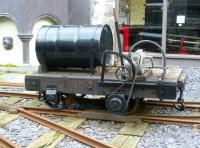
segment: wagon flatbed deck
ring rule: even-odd
[[[88,72],[84,71],[74,72],[65,71],[67,72],[48,72],[39,74],[27,75],[25,78],[25,85],[27,90],[31,90],[36,91],[45,90],[48,85],[55,85],[58,89],[64,93],[71,93],[69,94],[76,93],[84,94],[99,95],[106,95],[111,93],[115,91],[118,87],[124,83],[124,86],[119,90],[119,94],[121,92],[128,94],[130,90],[133,81],[132,80],[125,82],[117,80],[114,72],[105,72],[104,79],[102,83],[100,75],[92,75]],[[167,99],[176,99],[178,94],[179,90],[180,89],[184,90],[186,76],[183,74],[181,69],[167,69],[162,81],[158,81],[163,72],[163,69],[154,68],[140,76],[137,76],[134,84],[134,88],[132,93],[132,97],[146,98],[153,97],[158,97],[158,93],[162,93],[162,98]],[[163,92],[157,92],[161,90]]]

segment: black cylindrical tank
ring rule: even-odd
[[[111,30],[109,26],[107,25],[80,26],[64,26],[54,25],[52,26],[43,26],[39,31],[37,35],[36,42],[36,53],[39,63],[44,66],[50,69],[58,68],[60,67],[65,68],[67,67],[90,68],[93,62],[94,67],[97,66],[101,66],[102,62],[103,54],[105,50],[113,50],[113,39]]]

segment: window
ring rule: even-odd
[[[200,0],[168,0],[168,5],[167,28],[167,48],[165,52],[175,54],[187,54],[200,55]],[[129,46],[133,45],[136,41],[147,39],[155,41],[161,45],[162,31],[162,8],[163,0],[139,0],[141,1],[135,0],[121,0],[120,3],[119,16],[121,25],[123,23],[128,24],[129,28]],[[148,51],[157,50],[152,46],[146,45],[145,49],[150,50]],[[128,4],[129,8],[128,14],[123,10],[125,4]],[[127,16],[127,22],[126,18]]]

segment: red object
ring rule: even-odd
[[[185,47],[184,49],[184,44],[185,38],[183,37],[181,37],[180,44],[180,51],[179,49],[177,53],[182,54],[189,54],[189,52]]]
[[[129,45],[129,29],[128,25],[123,24],[120,28],[119,26],[119,33],[123,35],[123,52],[128,52],[129,50],[128,43]]]

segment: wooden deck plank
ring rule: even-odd
[[[119,147],[123,145],[126,141],[128,138],[128,136],[122,135],[118,135],[113,139],[112,143],[114,146]]]
[[[136,147],[138,142],[139,142],[140,138],[141,137],[133,136],[128,136],[127,140],[123,143],[124,144],[119,147],[122,148],[135,148]]]
[[[1,126],[10,122],[15,119],[19,117],[19,115],[17,114],[9,114],[8,112],[2,111],[0,113],[0,126]]]
[[[141,137],[133,136],[121,135],[117,135],[113,141],[112,144],[117,147],[120,148],[134,148],[136,147],[138,142],[139,142],[140,138]]]
[[[12,98],[12,96],[2,101],[3,103],[11,105],[12,104],[14,104],[19,101],[23,99],[22,98],[13,96]]]
[[[119,134],[122,135],[126,135],[137,136],[141,136],[145,133],[144,132],[148,125],[148,123],[144,122],[142,122],[137,124],[131,123],[125,123],[125,124],[121,130],[120,130]]]

